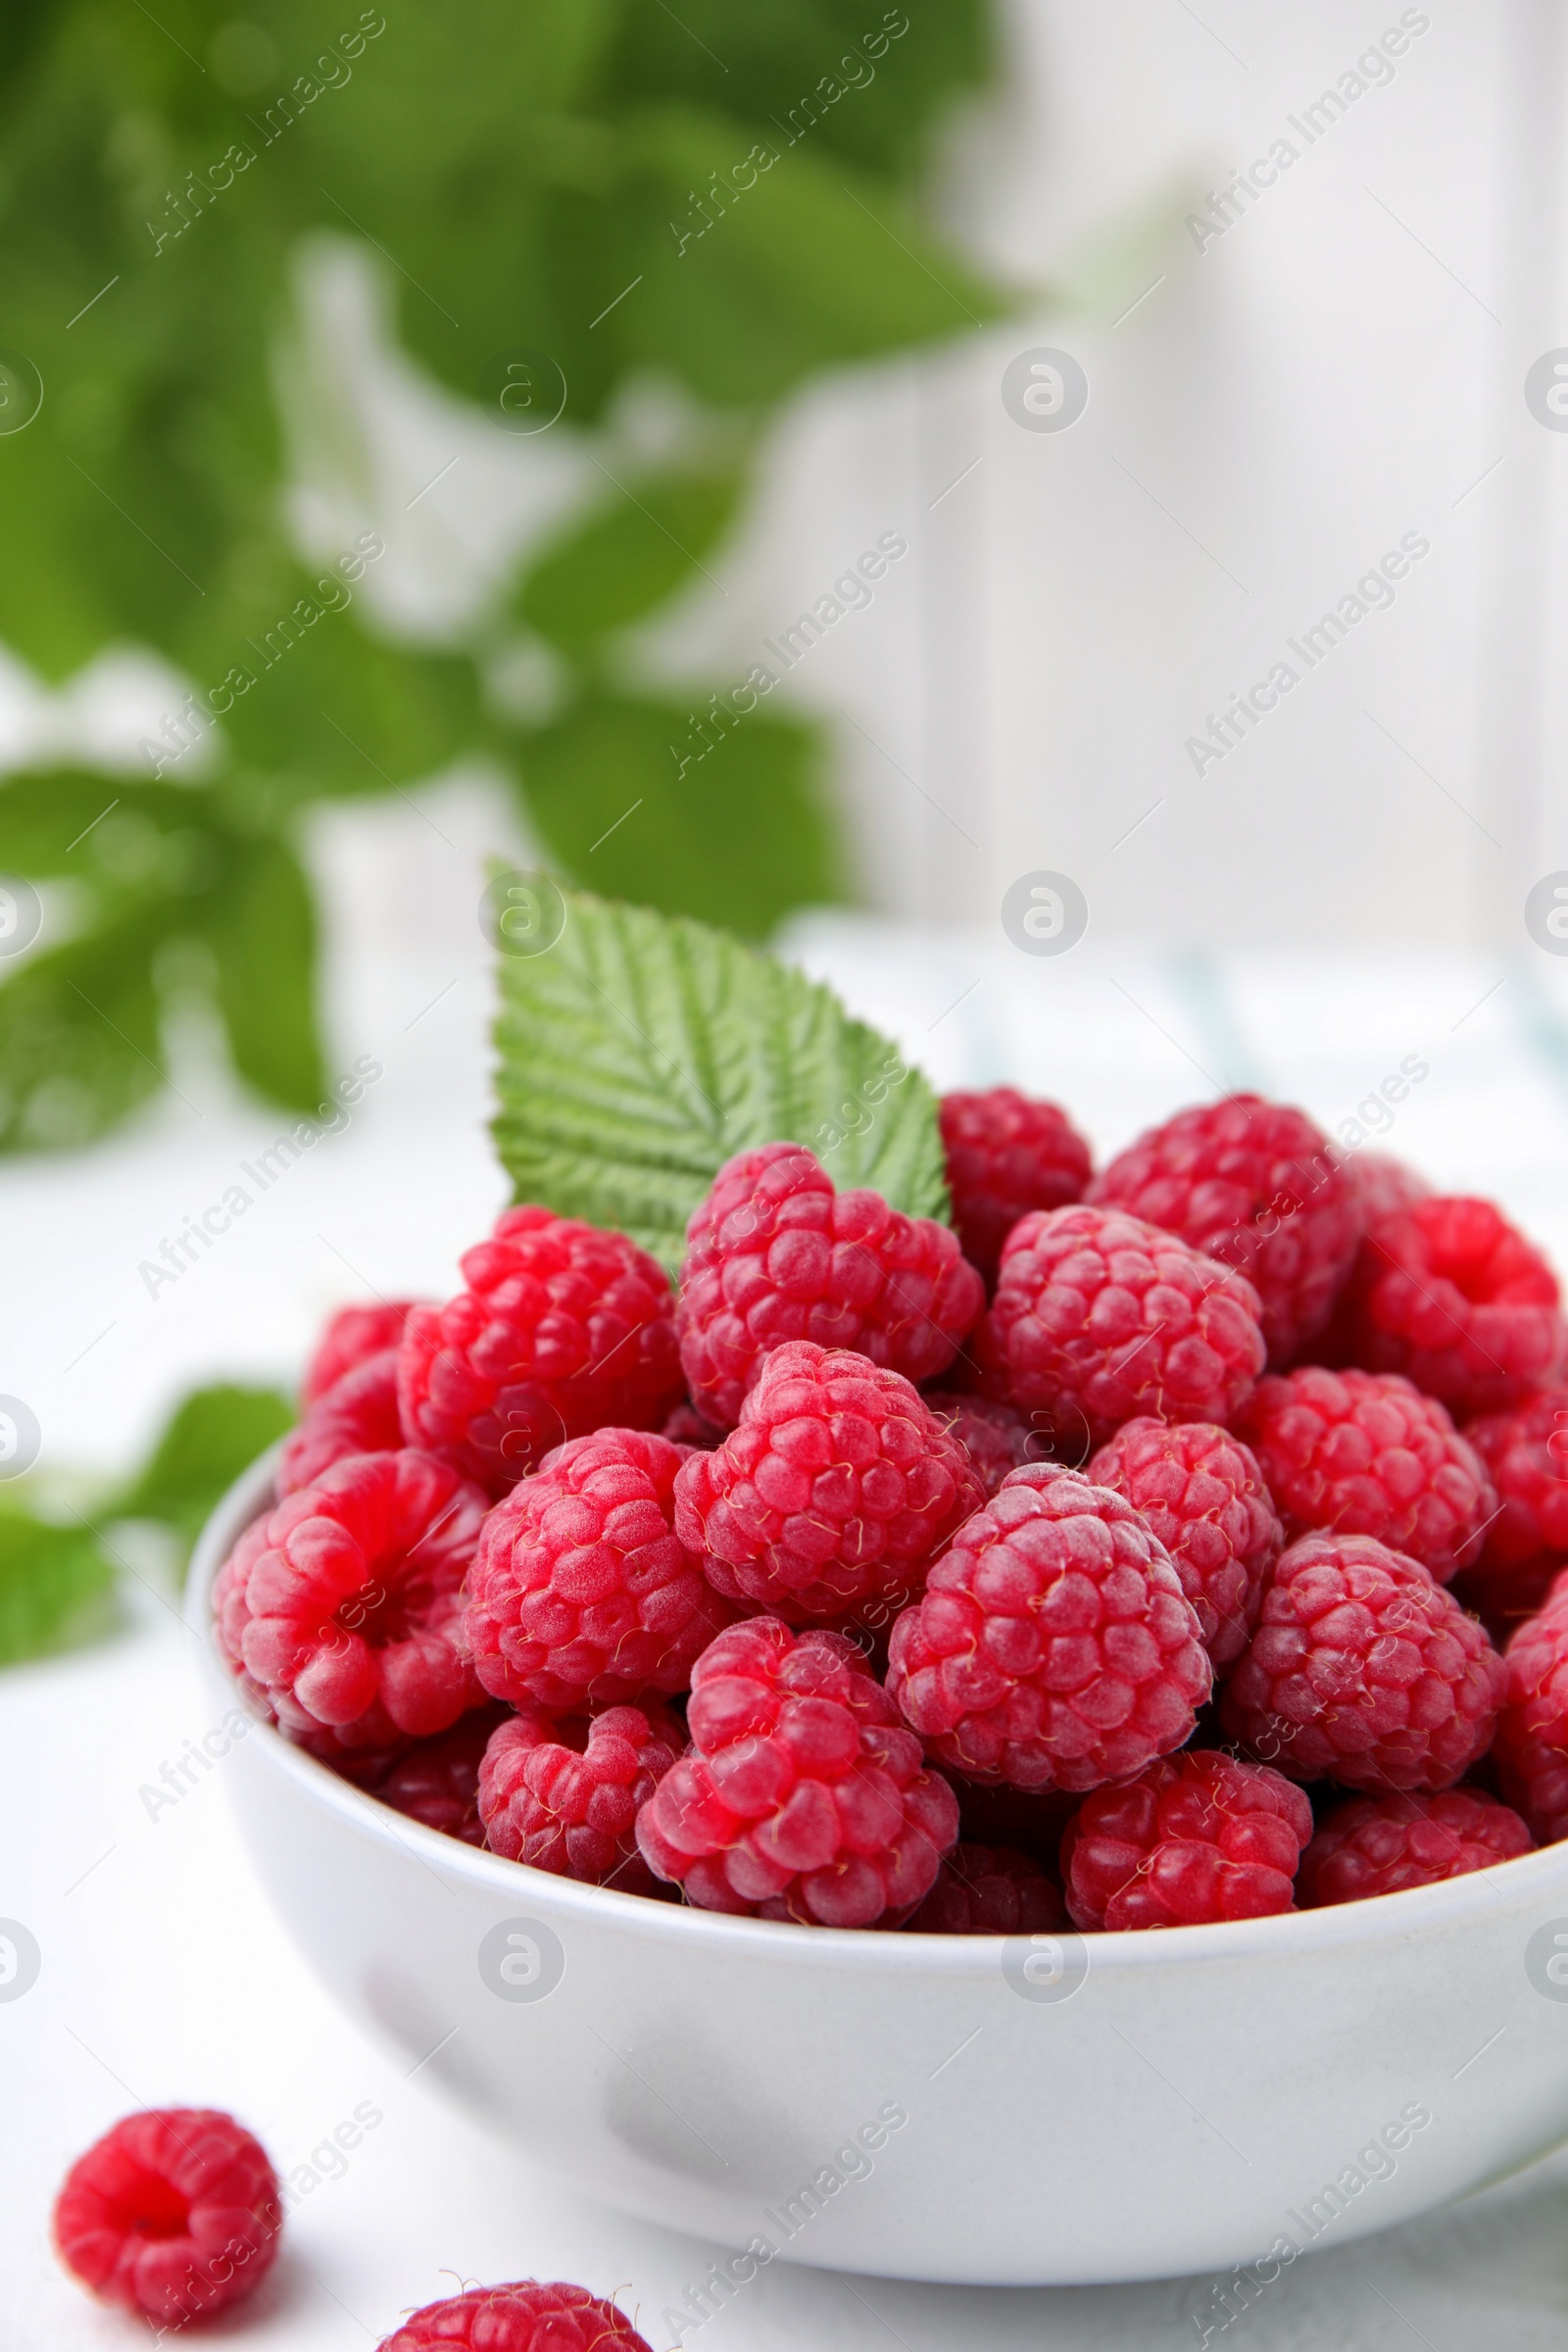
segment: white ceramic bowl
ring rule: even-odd
[[[1491,2181],[1568,2137],[1568,1845],[1445,1885],[1339,1909],[1158,1934],[1000,1939],[819,1932],[701,1913],[574,1884],[466,1847],[378,1805],[259,1722],[237,1745],[225,1774],[259,1874],[307,1960],[337,2000],[511,2142],[595,2196],[740,2251],[757,2239],[790,2261],[904,2278],[997,2284],[1109,2282],[1251,2266],[1263,2290],[1297,2249],[1349,2242]],[[208,1526],[191,1570],[189,1606],[220,1712],[236,1700],[211,1633],[209,1588],[233,1540],[272,1496],[269,1456],[236,1484]],[[731,2272],[748,2278],[761,2247]]]

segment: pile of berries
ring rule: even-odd
[[[678,1285],[628,1239],[524,1204],[466,1255],[455,1298],[343,1311],[321,1338],[270,1508],[240,1540],[215,1587],[219,1638],[252,1703],[326,1764],[417,1821],[529,1866],[643,1897],[806,1925],[953,1935],[1161,1929],[1359,1899],[1478,1870],[1568,1833],[1568,1329],[1547,1262],[1488,1201],[1440,1197],[1393,1161],[1358,1166],[1298,1110],[1244,1095],[1178,1114],[1100,1169],[1061,1110],[1005,1089],[948,1098],[941,1113],[956,1225],[900,1214],[873,1191],[843,1190],[809,1150],[778,1141],[729,1160],[693,1215]]]

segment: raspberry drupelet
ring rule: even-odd
[[[1038,1933],[1066,1928],[1068,1921],[1060,1890],[1036,1861],[1013,1849],[959,1842],[942,1864],[936,1884],[907,1924],[908,1932],[948,1935],[1005,1935]]]
[[[610,1427],[558,1447],[486,1517],[467,1580],[463,1634],[480,1683],[492,1696],[556,1712],[635,1700],[647,1690],[669,1695],[686,1689],[696,1657],[737,1611],[705,1579],[700,1558],[682,1543],[674,1528],[675,1488],[685,1449],[651,1432]]]
[[[493,1733],[479,1773],[478,1808],[488,1848],[508,1859],[578,1881],[612,1886],[624,1893],[649,1893],[653,1879],[636,1845],[636,1813],[686,1747],[685,1732],[676,1717],[649,1698],[640,1706],[618,1705],[590,1719],[579,1714],[553,1719],[527,1707]]]
[[[1336,1327],[1348,1359],[1368,1370],[1403,1373],[1422,1391],[1445,1401],[1457,1419],[1510,1409],[1534,1389],[1559,1380],[1568,1366],[1568,1328],[1560,1311],[1558,1280],[1543,1255],[1487,1200],[1464,1197],[1432,1197],[1376,1222],[1362,1244]]]
[[[741,1153],[723,1166],[689,1223],[677,1314],[681,1360],[698,1413],[726,1430],[734,1427],[760,1361],[773,1348],[795,1339],[857,1351],[919,1384],[947,1370],[984,1306],[984,1285],[951,1230],[931,1218],[906,1218],[871,1190],[839,1191],[811,1152],[782,1141]]]
[[[1098,1790],[1087,1796],[1062,1837],[1061,1861],[1069,1914],[1080,1930],[1146,1930],[1265,1916],[1294,1909],[1294,1883],[1299,1857],[1312,1836],[1312,1810],[1305,1793],[1278,1772],[1215,1751],[1195,1749],[1152,1765],[1130,1783]]]
[[[1051,1450],[1045,1437],[1011,1407],[969,1395],[928,1389],[923,1393],[925,1403],[968,1454],[988,1500],[1013,1469],[1046,1459]]]
[[[981,1093],[956,1092],[942,1098],[939,1108],[954,1220],[965,1256],[992,1284],[1003,1246],[1012,1226],[1027,1212],[1071,1204],[1081,1199],[1091,1174],[1091,1150],[1056,1104],[1029,1098],[1009,1086],[1001,1086]]]
[[[1508,1806],[1478,1788],[1454,1788],[1428,1794],[1404,1793],[1351,1799],[1328,1813],[1303,1856],[1297,1882],[1302,1909],[1330,1906],[1435,1884],[1492,1866],[1531,1850],[1534,1842],[1526,1823]]]
[[[215,2314],[239,2302],[257,2286],[276,2256],[283,2217],[274,2171],[260,2143],[229,2116],[217,2110],[141,2110],[118,2123],[72,2167],[55,2204],[53,2225],[56,2244],[67,2267],[101,2299],[169,2328]]]
[[[637,1816],[638,1846],[657,1876],[677,1883],[697,1907],[837,1928],[899,1927],[928,1893],[958,1834],[958,1803],[947,1781],[926,1767],[919,1740],[899,1722],[897,1707],[845,1638],[814,1627],[798,1634],[775,1618],[755,1618],[722,1633],[696,1664],[687,1718],[695,1751],[672,1766]]]
[[[390,1347],[356,1363],[308,1406],[299,1425],[284,1439],[275,1481],[280,1498],[309,1485],[336,1463],[352,1454],[395,1450],[402,1446],[397,1385],[397,1349]]]
[[[1067,1449],[1104,1443],[1127,1419],[1152,1414],[1166,1420],[1228,1423],[1263,1370],[1264,1350],[1257,1297],[1248,1280],[1200,1255],[1181,1239],[1117,1209],[1081,1205],[1028,1215],[1013,1228],[1003,1253],[995,1298],[973,1342],[984,1393],[1052,1431]]]
[[[1348,1162],[1361,1200],[1367,1230],[1382,1217],[1410,1208],[1414,1203],[1431,1196],[1433,1188],[1425,1178],[1393,1155],[1360,1150]]]
[[[310,1360],[302,1384],[302,1401],[308,1406],[321,1397],[349,1372],[370,1358],[398,1347],[411,1307],[434,1302],[403,1299],[342,1307],[328,1319]]]
[[[525,2281],[492,2287],[475,2287],[413,2313],[380,2346],[377,2352],[651,2352],[650,2346],[612,2303],[592,2296],[586,2289],[568,2283]]]
[[[1142,1417],[1128,1423],[1091,1460],[1087,1474],[1093,1483],[1123,1494],[1141,1514],[1169,1554],[1186,1594],[1197,1613],[1204,1645],[1216,1667],[1229,1664],[1245,1647],[1260,1608],[1262,1585],[1284,1543],[1282,1526],[1257,1461],[1248,1446],[1214,1424],[1169,1424]]]
[[[406,1440],[438,1453],[500,1498],[558,1445],[606,1425],[656,1429],[681,1397],[671,1292],[662,1267],[624,1236],[525,1204],[503,1212],[490,1238],[466,1253],[461,1262],[466,1288],[442,1306],[415,1306],[405,1326],[399,1356],[399,1406]]]
[[[983,1489],[965,1448],[949,1434],[907,1379],[856,1353],[795,1341],[770,1351],[741,1408],[740,1423],[715,1452],[692,1452],[675,1479],[675,1530],[718,1593],[796,1623],[845,1618],[870,1602],[912,1599],[923,1587],[925,1570],[946,1540],[983,1499]]]
[[[1541,1390],[1512,1410],[1468,1421],[1463,1434],[1476,1450],[1495,1486],[1498,1509],[1487,1530],[1481,1556],[1465,1573],[1459,1595],[1491,1624],[1512,1626],[1539,1608],[1556,1576],[1568,1562],[1568,1388],[1560,1385]]]
[[[1164,1548],[1132,1503],[1073,1473],[1039,1464],[1011,1474],[994,1498],[968,1520],[929,1575],[925,1596],[897,1619],[890,1643],[889,1689],[937,1760],[973,1779],[1006,1782],[1020,1788],[1084,1790],[1131,1776],[1189,1738],[1212,1681],[1198,1619]]]
[[[394,1749],[401,1739],[429,1737],[446,1730],[484,1695],[459,1646],[462,1586],[487,1510],[484,1493],[447,1464],[416,1448],[347,1457],[255,1522],[242,1537],[215,1581],[214,1605],[220,1644],[288,1735],[319,1749]]]
[[[1506,1681],[1494,1750],[1498,1788],[1503,1798],[1521,1814],[1541,1844],[1554,1843],[1568,1837],[1568,1580],[1558,1579],[1540,1613],[1520,1626],[1509,1641],[1504,1660]]]
[[[1504,1667],[1485,1632],[1422,1567],[1368,1536],[1309,1535],[1285,1550],[1267,1582],[1258,1628],[1225,1687],[1220,1711],[1225,1733],[1298,1782],[1327,1777],[1348,1788],[1370,1791],[1435,1790],[1450,1787],[1490,1746],[1503,1689]]]
[[[1365,1222],[1360,1194],[1335,1147],[1302,1111],[1243,1094],[1184,1111],[1142,1137],[1108,1164],[1089,1187],[1088,1198],[1179,1235],[1196,1250],[1250,1279],[1258,1294],[1270,1364],[1285,1365],[1325,1327],[1354,1258]]]
[[[1498,1502],[1480,1456],[1437,1399],[1422,1395],[1402,1376],[1310,1366],[1264,1379],[1238,1418],[1238,1428],[1253,1447],[1292,1538],[1310,1531],[1369,1535],[1419,1562],[1442,1584],[1476,1560]]]

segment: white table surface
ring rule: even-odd
[[[0,1914],[26,1922],[45,1954],[33,1990],[0,2009],[0,2342],[21,2352],[64,2352],[142,2341],[137,2328],[97,2308],[58,2268],[47,2245],[50,2201],[69,2161],[133,2104],[208,2103],[234,2110],[289,2173],[365,2100],[385,2119],[291,2214],[282,2259],[257,2300],[209,2333],[294,2352],[343,2352],[378,2342],[405,2310],[468,2282],[556,2276],[617,2294],[659,2352],[672,2341],[660,2317],[713,2257],[709,2247],[610,2212],[500,2150],[328,2003],[274,1922],[237,1842],[219,1771],[152,1821],[136,1793],[208,1722],[184,1630],[154,1585],[130,1581],[123,1629],[97,1647],[0,1675]],[[220,1194],[226,1170],[283,1125],[200,1074],[129,1138],[78,1157],[0,1168],[0,1261],[7,1306],[0,1388],[28,1397],[44,1426],[47,1463],[115,1467],[128,1461],[181,1386],[222,1372],[291,1378],[319,1314],[333,1301],[378,1290],[440,1289],[505,1195],[483,1132],[485,973],[465,916],[424,923],[418,954],[366,946],[337,991],[341,1067],[368,1050],[387,1064],[350,1132],[323,1145],[181,1284],[149,1299],[135,1270],[176,1218]],[[1554,973],[1477,956],[1252,958],[1219,969],[1108,949],[1034,964],[986,939],[917,940],[826,920],[798,928],[796,947],[946,1084],[1011,1076],[1073,1106],[1102,1152],[1221,1079],[1293,1095],[1333,1126],[1407,1054],[1431,1062],[1387,1140],[1446,1185],[1493,1191],[1568,1264],[1568,1088]],[[707,2351],[1095,2347],[1227,2348],[1568,2347],[1568,2157],[1421,2225],[1304,2258],[1225,2331],[1207,2278],[1090,2291],[947,2289],[772,2267],[695,2336]]]

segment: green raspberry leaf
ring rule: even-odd
[[[296,1408],[284,1395],[272,1390],[221,1384],[191,1392],[174,1410],[139,1478],[102,1511],[107,1518],[155,1520],[169,1525],[188,1549],[216,1504],[238,1476],[297,1419]]]
[[[96,1627],[114,1583],[114,1569],[89,1529],[49,1524],[24,1512],[0,1509],[0,1667],[64,1648]]]
[[[719,1166],[736,1152],[775,1140],[799,1141],[816,1152],[840,1188],[872,1187],[904,1213],[948,1218],[949,1207],[936,1098],[925,1076],[907,1065],[892,1042],[849,1015],[830,990],[723,932],[690,920],[565,891],[558,900],[565,921],[553,945],[539,954],[500,956],[496,1145],[518,1198],[626,1232],[673,1271],[683,1254],[685,1225]]]

